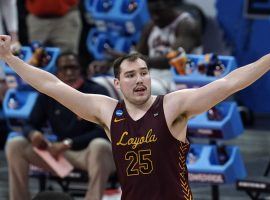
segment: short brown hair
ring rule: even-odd
[[[120,57],[116,59],[113,63],[114,76],[119,79],[120,77],[120,66],[124,60],[127,60],[132,62],[137,60],[138,59],[142,59],[146,64],[148,67],[148,58],[145,56],[139,53],[131,53],[133,54],[128,54]]]

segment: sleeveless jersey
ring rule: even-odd
[[[111,124],[111,136],[114,160],[115,160],[118,176],[122,190],[122,200],[192,200],[192,195],[188,181],[188,174],[186,164],[186,158],[189,148],[189,143],[179,141],[173,137],[168,128],[165,118],[163,107],[163,96],[158,96],[152,105],[142,118],[135,122],[129,115],[123,101],[118,103],[114,111]]]
[[[154,26],[148,38],[147,43],[149,50],[149,55],[148,55],[150,58],[162,56],[166,56],[169,52],[173,50],[171,47],[172,47],[176,40],[176,36],[175,35],[177,27],[179,23],[185,20],[189,20],[193,21],[195,19],[189,13],[185,12],[183,12],[173,21],[168,25],[163,28],[157,27],[159,26]],[[162,80],[167,87],[171,89],[168,90],[172,91],[176,90],[171,71],[168,69],[162,69],[150,68],[150,73],[152,78],[155,78],[159,80]],[[202,53],[202,49],[201,47],[197,47],[191,52],[194,53]],[[163,93],[159,93],[157,94],[161,94]]]

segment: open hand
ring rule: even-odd
[[[52,143],[48,148],[48,150],[52,156],[56,159],[58,159],[60,155],[64,153],[65,151],[69,149],[69,147],[62,142],[54,142],[56,143]]]

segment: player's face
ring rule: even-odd
[[[126,100],[134,104],[139,105],[143,104],[144,103],[150,98],[151,92],[151,80],[148,68],[145,62],[141,59],[137,59],[137,60],[130,62],[132,61],[125,60],[123,61],[120,67],[120,72],[119,79],[116,79],[115,82],[116,87],[120,88]]]

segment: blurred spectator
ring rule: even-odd
[[[18,37],[18,13],[17,9],[16,0],[0,0],[0,34],[8,34],[11,36],[12,42],[11,47],[13,51],[15,51],[19,49],[21,45],[20,44]],[[0,104],[1,102],[0,111],[1,113],[2,111],[2,103],[6,92],[8,88],[6,81],[5,73],[4,72],[2,66],[0,66]],[[4,148],[4,144],[6,139],[8,129],[4,119],[1,117],[3,117],[2,112],[0,115],[0,133],[1,137],[0,142],[0,149]]]
[[[10,200],[30,200],[28,189],[28,177],[29,163],[47,170],[51,171],[50,167],[33,151],[33,146],[42,149],[47,149],[55,158],[62,154],[73,164],[75,168],[86,170],[89,176],[88,190],[85,199],[90,200],[97,199],[101,199],[102,195],[107,183],[108,178],[115,169],[111,149],[111,145],[103,129],[92,123],[80,118],[59,103],[44,94],[40,94],[30,117],[29,122],[24,128],[24,133],[25,137],[16,137],[8,141],[6,147],[6,154],[9,168]],[[80,70],[80,66],[77,58],[74,54],[66,53],[59,56],[57,62],[57,70],[56,74],[58,78],[75,89],[85,93],[108,94],[104,88],[93,82],[84,80],[81,75]],[[57,142],[49,143],[44,137],[42,128],[48,121],[53,133],[58,137]]]
[[[6,80],[5,74],[2,67],[0,65],[0,133],[1,137],[0,142],[0,149],[3,149],[6,139],[8,131],[8,128],[2,112],[2,105],[4,98],[6,92],[8,88]]]
[[[181,10],[181,1],[167,0],[148,0],[148,4],[149,10],[152,20],[145,28],[142,35],[140,42],[137,47],[137,51],[144,53],[145,55],[149,55],[151,63],[150,66],[163,69],[168,67],[168,63],[165,58],[165,63],[160,63],[160,59],[164,59],[167,54],[172,50],[176,50],[180,47],[184,48],[187,53],[196,52],[201,52],[201,27],[198,19],[194,17],[192,13]]]
[[[169,61],[166,56],[170,51],[176,50],[180,47],[184,48],[187,53],[202,53],[202,47],[201,43],[203,24],[203,14],[194,9],[184,10],[182,1],[168,0],[148,0],[149,11],[152,19],[145,27],[142,33],[141,38],[135,50],[149,57],[149,64],[151,76],[154,82],[152,85],[153,91],[152,89],[153,94],[164,94],[174,89],[171,75]],[[111,65],[107,62],[98,62],[94,61],[89,66],[89,76],[99,73],[103,73],[109,70]],[[115,58],[123,55],[123,53],[114,51],[113,49],[107,48],[106,50],[108,54]]]
[[[21,1],[17,1],[17,5],[19,18],[18,17],[19,31],[18,30],[19,37],[19,41],[20,41],[22,45],[27,45],[29,44],[27,27],[26,24],[26,17],[28,13],[25,7],[25,1],[27,0],[19,0]]]
[[[224,32],[217,19],[217,14],[216,1],[212,0],[205,1],[191,0],[185,0],[185,5],[189,6],[190,5],[195,6],[201,10],[204,14],[203,36],[202,40],[204,53],[209,53],[214,52],[219,55],[231,55],[232,51],[232,41],[228,41],[228,38],[225,37]],[[189,9],[188,7],[185,8]]]
[[[81,13],[82,29],[80,39],[79,48],[79,52],[78,57],[79,55],[80,62],[84,68],[83,67],[83,72],[85,76],[86,74],[87,66],[93,59],[92,55],[89,52],[87,46],[87,40],[88,34],[90,29],[94,26],[91,20],[91,17],[88,11],[86,11],[85,7],[85,3],[84,1],[80,1],[79,3],[80,15]]]
[[[166,0],[148,0],[148,4],[149,10],[152,20],[145,28],[142,34],[142,36],[136,50],[139,52],[149,56],[149,66],[151,67],[150,71],[152,78],[157,79],[161,82],[166,85],[169,91],[174,90],[172,76],[170,70],[169,71],[170,66],[168,60],[166,56],[168,53],[181,47],[188,53],[202,53],[201,39],[202,35],[202,28],[200,19],[194,16],[192,12],[187,12],[181,9],[182,1]],[[155,86],[153,89],[155,90]]]
[[[5,94],[8,88],[6,81],[5,73],[4,72],[2,67],[0,67],[0,101],[1,107],[2,109],[2,105],[4,98]]]
[[[12,44],[11,47],[14,51],[15,50],[19,49],[20,45],[18,37],[18,14],[16,0],[0,0],[0,34],[4,34],[6,33],[10,35],[12,40]]]
[[[78,53],[79,43],[82,25],[81,24],[81,19],[79,10],[78,5],[80,0],[26,0],[25,4],[27,9],[29,13],[27,17],[27,25],[29,37],[30,42],[37,41],[42,43],[46,46],[54,46],[59,47],[64,52],[71,52]]]
[[[11,47],[14,52],[20,48],[20,44],[18,38],[18,14],[16,0],[0,0],[0,34],[8,34],[11,36],[12,42]],[[8,88],[7,87],[5,74],[3,69],[1,65],[0,68],[0,103],[2,103],[5,93]]]

